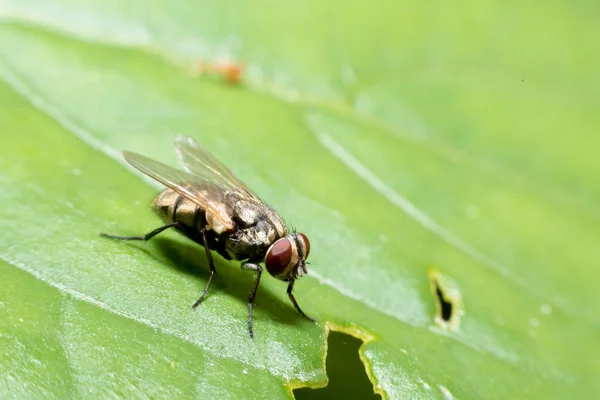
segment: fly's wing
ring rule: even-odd
[[[140,171],[194,202],[211,214],[210,218],[217,219],[215,223],[221,227],[223,231],[233,230],[235,226],[231,218],[232,213],[225,201],[225,192],[222,188],[201,175],[194,175],[171,167],[142,155],[136,153],[124,151],[123,154],[127,162]]]
[[[193,138],[180,135],[175,138],[176,150],[182,164],[189,172],[221,188],[227,192],[236,192],[242,194],[248,199],[253,199],[257,205],[261,206],[274,218],[278,219],[282,226],[286,224],[280,214],[261,199],[243,182],[235,176],[233,172],[218,160],[198,143]]]
[[[246,184],[236,177],[231,170],[224,165],[192,138],[180,135],[175,138],[176,150],[182,164],[189,172],[228,191],[242,192],[247,196],[260,200],[257,195],[248,188]]]

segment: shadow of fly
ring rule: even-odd
[[[211,251],[215,251],[227,260],[240,260],[242,269],[256,272],[256,279],[248,301],[248,326],[250,337],[253,337],[253,305],[263,269],[260,263],[264,263],[267,270],[274,277],[288,283],[287,294],[297,311],[308,320],[315,322],[301,310],[292,292],[296,279],[307,273],[306,260],[310,251],[309,239],[302,233],[290,232],[279,213],[263,201],[226,167],[193,139],[185,136],[176,136],[175,147],[180,160],[186,171],[176,169],[142,155],[130,152],[123,152],[125,160],[134,167],[167,187],[152,203],[152,208],[163,221],[163,225],[143,236],[118,236],[101,233],[102,236],[120,240],[149,240],[169,228],[173,228],[205,248],[210,270],[208,281],[199,299],[192,306],[193,310],[201,304],[208,292],[216,272]]]

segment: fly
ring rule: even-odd
[[[242,270],[256,271],[256,279],[248,301],[248,326],[250,337],[253,338],[253,305],[263,270],[262,262],[270,274],[276,278],[288,283],[287,294],[297,311],[305,318],[313,322],[301,309],[292,293],[295,280],[307,273],[306,260],[310,251],[309,239],[302,233],[290,232],[279,213],[263,201],[227,168],[192,138],[178,135],[175,140],[175,147],[181,163],[187,171],[178,170],[139,154],[124,151],[123,156],[130,165],[168,187],[152,201],[152,208],[165,224],[142,236],[118,236],[101,233],[102,236],[120,240],[138,240],[147,241],[167,229],[172,228],[205,248],[210,270],[208,281],[199,299],[192,306],[193,310],[201,304],[208,292],[216,272],[211,251],[215,251],[227,260],[240,260]]]

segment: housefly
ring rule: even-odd
[[[310,242],[304,234],[289,230],[279,213],[263,201],[226,167],[193,139],[185,136],[176,136],[175,147],[180,160],[186,171],[176,169],[142,155],[127,151],[123,152],[125,160],[134,167],[167,187],[152,203],[152,208],[165,224],[142,236],[120,236],[100,234],[113,239],[147,241],[167,229],[172,228],[205,248],[211,274],[199,299],[192,306],[193,310],[201,304],[208,292],[216,272],[211,251],[215,251],[227,260],[240,260],[242,270],[256,271],[256,279],[248,301],[248,326],[250,337],[253,337],[253,305],[263,269],[262,262],[273,277],[288,283],[287,294],[297,311],[308,320],[315,321],[302,311],[292,293],[295,280],[307,273],[306,260],[310,251]]]

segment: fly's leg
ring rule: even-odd
[[[253,324],[252,326],[253,318],[253,304],[259,284],[262,272],[262,268],[260,265],[252,263],[243,263],[240,267],[244,270],[253,271],[257,272],[256,280],[248,301],[248,325],[250,337],[252,338],[254,337],[253,330]]]
[[[313,322],[317,322],[316,321],[308,316],[302,311],[297,302],[292,292],[294,284],[295,281],[292,280],[289,284],[287,290],[287,292],[288,296],[299,313],[305,318]]]
[[[203,241],[203,245],[205,249],[210,269],[210,275],[205,288],[199,299],[192,305],[192,309],[196,309],[197,306],[201,304],[207,294],[213,280],[216,271],[212,257],[211,250],[208,245],[208,242],[205,228],[201,232],[202,239]]]
[[[167,229],[173,227],[180,228],[180,224],[177,222],[172,222],[174,223],[167,224],[156,229],[142,236],[123,236],[111,235],[103,233],[100,233],[100,236],[107,237],[112,239],[123,240],[134,240],[147,241]]]

